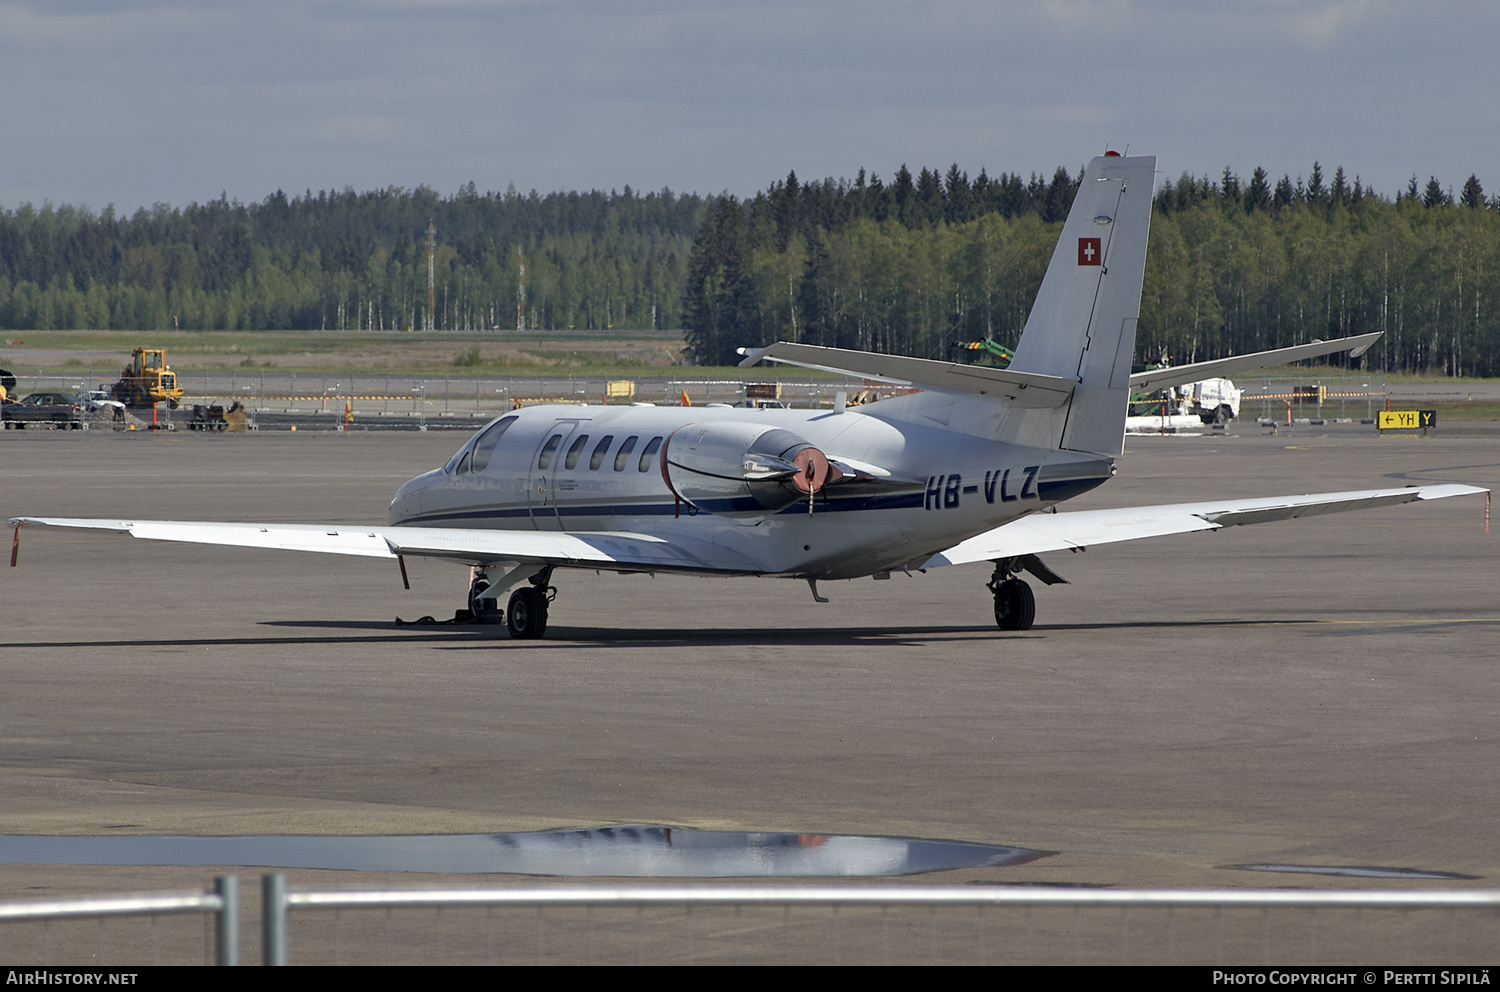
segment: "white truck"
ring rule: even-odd
[[[1176,387],[1176,391],[1181,399],[1183,412],[1197,415],[1204,424],[1223,424],[1239,415],[1242,391],[1229,380],[1221,378],[1213,378]]]
[[[1213,378],[1157,391],[1149,395],[1133,396],[1130,402],[1130,414],[1127,418],[1127,431],[1147,433],[1188,431],[1203,424],[1222,425],[1239,415],[1242,393],[1229,379]]]

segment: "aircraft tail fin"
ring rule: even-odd
[[[1135,334],[1139,313],[1155,174],[1155,156],[1124,157],[1111,153],[1093,159],[1085,168],[1077,194],[1009,367],[1014,372],[1065,378],[1078,382],[1069,401],[1055,408],[1013,410],[1003,429],[1007,441],[1113,455],[1122,453]]]

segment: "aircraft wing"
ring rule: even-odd
[[[988,396],[1018,407],[1047,409],[1059,407],[1069,399],[1077,383],[1074,379],[988,367],[785,342],[779,342],[763,349],[740,349],[747,357],[739,364],[745,368],[763,360],[906,385],[923,387],[945,391]]]
[[[688,570],[751,574],[762,571],[752,560],[712,544],[621,532],[563,532],[407,527],[361,527],[345,525],[310,525],[24,517],[10,519],[10,526],[30,525],[106,530],[130,534],[139,539],[388,558],[400,555],[442,558],[468,564],[507,562],[605,568],[634,571]]]
[[[1147,391],[1241,373],[1301,360],[1349,351],[1352,357],[1360,357],[1383,332],[1374,332],[1330,341],[1325,341],[1186,365],[1150,370],[1130,375],[1131,390]]]
[[[1272,521],[1488,492],[1483,488],[1454,484],[1429,486],[1121,508],[1117,509],[1033,514],[973,537],[924,561],[923,568],[1021,556],[1059,550],[1081,550],[1089,546]]]

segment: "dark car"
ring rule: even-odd
[[[49,424],[72,429],[82,429],[84,425],[83,410],[70,394],[45,392],[32,394],[14,403],[8,402],[0,406],[0,419],[6,428],[25,428],[29,423]]]

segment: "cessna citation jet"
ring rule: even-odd
[[[1037,557],[1044,552],[1487,491],[1462,484],[1057,513],[1056,505],[1108,481],[1122,452],[1128,394],[1343,351],[1361,354],[1378,335],[1373,334],[1131,375],[1151,209],[1156,159],[1107,154],[1090,161],[1010,366],[1005,370],[788,343],[748,352],[744,364],[774,361],[919,387],[920,391],[852,409],[838,400],[832,410],[546,405],[509,412],[478,431],[445,466],[410,480],[395,494],[386,527],[307,526],[19,517],[10,523],[124,531],[138,538],[393,558],[427,555],[471,566],[470,619],[506,623],[514,638],[540,638],[546,630],[554,569],[789,577],[805,580],[818,599],[817,582],[976,562],[991,562],[995,619],[1002,630],[1026,630],[1033,624],[1036,603],[1023,571],[1048,584],[1064,581]]]

